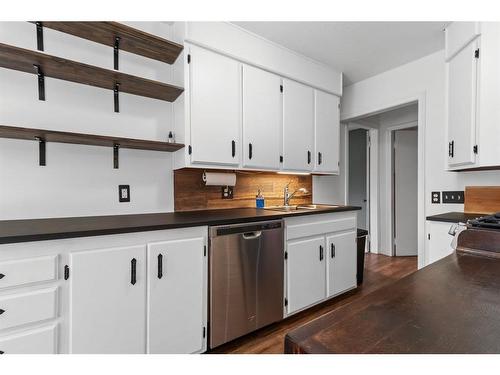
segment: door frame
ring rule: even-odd
[[[386,139],[386,155],[390,155],[390,157],[386,159],[386,168],[391,172],[386,175],[386,186],[390,187],[386,192],[387,194],[388,210],[390,222],[389,230],[390,246],[390,252],[391,256],[396,256],[395,235],[395,180],[394,176],[395,162],[394,141],[395,131],[400,130],[413,128],[417,128],[417,142],[418,140],[418,121],[411,121],[388,127],[385,135]]]
[[[379,175],[378,171],[379,155],[379,144],[378,140],[379,134],[379,129],[358,123],[354,124],[350,123],[346,123],[346,130],[344,136],[345,152],[344,157],[346,161],[345,170],[346,177],[345,180],[345,202],[349,203],[349,132],[358,129],[363,129],[367,130],[367,141],[366,145],[367,149],[367,220],[368,226],[367,247],[369,252],[379,253],[379,242],[378,238],[379,228],[378,220],[379,202]]]
[[[417,122],[418,132],[418,269],[422,268],[426,264],[425,253],[425,165],[425,151],[426,117],[426,94],[425,91],[409,97],[405,97],[392,101],[388,102],[381,106],[372,109],[360,114],[342,119],[344,123],[370,116],[416,103],[418,108],[418,118]]]

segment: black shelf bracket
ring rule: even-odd
[[[119,144],[114,144],[113,149],[113,168],[115,169],[119,169]]]
[[[37,41],[37,50],[40,51],[44,51],[43,29],[43,25],[42,22],[36,21],[38,22],[35,22],[36,27]]]
[[[35,137],[39,144],[39,165],[42,166],[46,166],[46,143],[44,139],[40,137]]]
[[[120,37],[115,37],[114,48],[114,69],[117,70],[119,69],[119,49]]]
[[[114,90],[114,112],[119,113],[119,83],[115,83]]]
[[[38,65],[34,65],[34,68],[37,76],[38,84],[38,88],[39,100],[44,101],[45,101],[45,77],[40,66]]]

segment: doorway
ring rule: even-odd
[[[418,253],[418,128],[410,124],[409,127],[396,129],[391,131],[392,149],[392,158],[391,162],[392,168],[392,211],[393,255],[398,256],[416,256]]]
[[[349,145],[348,149],[349,154],[348,191],[348,201],[350,205],[361,207],[361,210],[357,211],[357,226],[361,229],[369,230],[369,218],[368,214],[369,206],[368,202],[369,178],[368,174],[369,168],[369,163],[368,159],[369,155],[368,149],[368,130],[360,128],[349,131]]]

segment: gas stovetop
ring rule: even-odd
[[[500,212],[494,213],[496,214],[481,217],[473,220],[469,220],[468,223],[471,227],[476,228],[484,228],[499,229],[500,231]]]

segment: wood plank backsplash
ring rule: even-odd
[[[204,171],[217,172],[229,172],[222,170],[207,170],[191,168],[186,168],[174,171],[174,207],[175,211],[230,208],[255,207],[255,198],[259,187],[264,197],[266,206],[283,204],[283,188],[290,181],[290,191],[303,187],[307,189],[307,194],[298,193],[291,199],[291,204],[312,204],[312,175],[289,175],[270,172],[234,171],[237,176],[232,199],[221,199],[221,186],[205,186],[202,177]]]
[[[465,186],[464,207],[464,211],[467,213],[481,213],[490,214],[500,212],[500,186]]]

